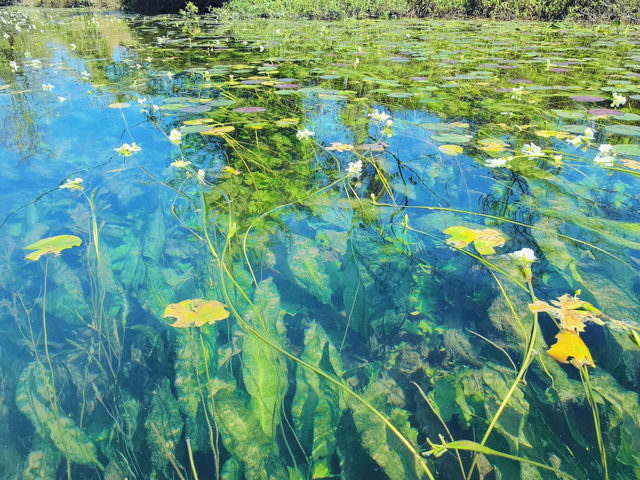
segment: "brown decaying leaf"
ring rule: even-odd
[[[577,333],[585,331],[585,322],[591,322],[602,326],[604,323],[600,318],[590,311],[584,309],[585,306],[591,306],[588,302],[581,300],[576,296],[572,296],[567,293],[556,299],[551,301],[552,305],[546,302],[539,300],[529,305],[529,309],[533,312],[546,312],[558,320],[562,329]]]
[[[552,358],[561,363],[571,363],[575,368],[580,369],[585,365],[595,368],[595,364],[587,347],[578,334],[573,331],[565,330],[560,330],[556,336],[556,342],[547,352]]]
[[[220,302],[214,300],[196,299],[189,299],[176,303],[167,305],[164,312],[164,318],[172,317],[177,319],[171,326],[178,328],[187,328],[192,326],[199,327],[207,323],[211,324],[217,321],[225,319],[229,317],[229,311],[226,310],[226,306]]]

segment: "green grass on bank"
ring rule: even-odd
[[[572,20],[598,22],[615,22],[640,23],[640,0],[321,0],[193,0],[200,13],[212,12],[228,19],[249,18],[312,18],[321,19],[354,18],[384,18],[405,16],[414,17],[475,17],[501,19]],[[0,6],[16,3],[36,7],[92,7],[122,10],[147,14],[174,13],[185,8],[186,0],[0,0]]]

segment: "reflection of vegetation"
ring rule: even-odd
[[[617,39],[584,28],[558,41],[551,25],[531,25],[526,35],[514,25],[451,22],[277,23],[248,22],[218,25],[185,11],[183,16],[130,20],[85,16],[59,18],[40,39],[29,40],[37,57],[6,46],[1,65],[7,98],[18,96],[18,80],[31,86],[26,106],[72,92],[95,121],[74,112],[71,159],[59,168],[74,175],[36,204],[18,209],[1,227],[8,267],[0,270],[3,292],[4,338],[18,368],[6,368],[6,422],[16,423],[25,477],[118,478],[383,478],[544,478],[552,472],[568,478],[631,478],[638,473],[638,347],[635,253],[640,244],[632,160],[618,153],[611,168],[593,164],[592,157],[615,141],[633,155],[634,136],[609,135],[611,127],[637,124],[633,30],[621,30]],[[33,245],[55,254],[61,239],[84,244],[44,263],[48,288],[39,292],[43,274],[10,249],[44,237],[54,224],[77,235]],[[569,97],[596,90],[625,93],[628,103],[615,113],[596,111]],[[96,133],[95,127],[114,144],[85,158],[74,151]],[[32,109],[36,124],[59,126],[58,109]],[[48,148],[62,139],[44,128],[38,143]],[[100,31],[121,33],[119,42],[100,40]],[[11,172],[16,190],[31,172]],[[59,53],[43,40],[56,40],[67,48]],[[616,55],[589,46],[603,40]],[[566,143],[584,135],[580,149]],[[91,184],[100,185],[91,196],[82,189]],[[32,311],[42,315],[42,325],[31,321]]]

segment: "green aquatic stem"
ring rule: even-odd
[[[537,353],[535,350],[535,342],[538,336],[539,331],[538,314],[534,312],[532,322],[531,333],[522,364],[518,373],[509,390],[503,399],[492,419],[479,445],[483,447],[487,441],[498,421],[500,416],[518,387],[535,356]],[[470,480],[477,462],[477,451],[474,456],[466,478],[466,480]],[[532,287],[531,280],[528,280],[529,291],[533,302],[535,302],[536,298]],[[505,297],[507,297],[506,293],[502,292]]]
[[[476,455],[480,453],[487,455],[496,456],[522,463],[526,463],[542,469],[556,473],[562,478],[575,480],[574,477],[554,467],[532,460],[522,457],[509,454],[495,450],[475,442],[468,440],[458,440],[453,442],[438,444],[431,444],[432,449],[428,453],[437,457],[440,456],[449,449],[459,450],[475,452]]]
[[[255,308],[247,295],[228,269],[224,260],[230,240],[235,233],[230,222],[230,229],[227,234],[221,256],[219,256],[209,236],[206,222],[208,207],[202,186],[200,186],[201,195],[203,203],[202,213],[204,233],[210,253],[218,263],[220,276],[220,286],[225,302],[235,317],[239,325],[246,331],[271,348],[290,360],[315,373],[363,405],[375,416],[382,421],[407,449],[412,455],[429,480],[436,480],[422,457],[408,439],[391,423],[389,419],[359,394],[350,389],[346,384],[319,368],[299,358],[285,349],[265,333],[261,332],[247,322],[237,310],[226,286],[225,278],[229,279],[234,286],[247,301],[251,307]]]
[[[608,468],[606,450],[602,436],[600,417],[589,375],[587,366],[584,364],[580,370],[580,374],[583,386],[589,405],[591,409],[594,423],[595,432],[596,434],[603,472],[604,480],[608,480],[609,477],[608,472]]]

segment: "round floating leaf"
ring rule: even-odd
[[[640,137],[640,126],[626,125],[610,125],[606,127],[606,131],[611,134],[626,136],[636,136]]]
[[[217,321],[225,319],[229,317],[229,311],[226,310],[226,306],[220,302],[214,300],[194,299],[188,299],[174,304],[170,304],[165,308],[163,318],[175,318],[176,320],[171,326],[178,328],[187,328],[192,326],[199,327],[205,324],[211,324]]]
[[[461,226],[453,226],[447,228],[442,232],[450,236],[446,241],[449,244],[459,248],[463,248],[473,241],[475,248],[480,254],[487,255],[495,253],[494,247],[503,246],[506,241],[505,236],[499,231],[491,228],[486,229],[476,230]]]
[[[248,106],[244,107],[241,107],[234,109],[235,112],[240,113],[256,113],[261,112],[267,110],[263,107],[257,106]]]
[[[23,248],[26,250],[35,250],[27,255],[26,255],[25,259],[35,261],[39,259],[43,255],[50,253],[57,255],[59,255],[62,250],[81,245],[82,241],[79,237],[72,235],[60,235],[41,239]]]
[[[268,124],[267,122],[249,122],[251,123],[246,123],[244,126],[251,129],[258,130],[265,128]]]
[[[209,105],[198,105],[196,106],[189,106],[179,109],[180,112],[185,113],[202,113],[210,111],[213,108]]]
[[[441,143],[466,144],[470,141],[472,137],[468,135],[455,134],[451,133],[452,134],[432,135],[430,139],[437,141]]]
[[[596,368],[588,348],[577,333],[565,330],[560,330],[556,336],[556,342],[547,352],[552,358],[561,363],[570,363],[579,370],[585,365]]]
[[[372,152],[379,152],[384,151],[384,149],[390,147],[388,146],[390,145],[385,142],[379,142],[375,143],[371,143],[363,144],[355,146],[355,150],[361,151]]]
[[[551,110],[559,117],[565,119],[572,120],[576,120],[581,119],[585,117],[585,112],[577,110]]]
[[[276,120],[275,124],[280,127],[288,127],[297,125],[300,121],[299,118],[282,118],[284,119]]]
[[[129,103],[119,102],[115,103],[113,103],[108,105],[109,108],[116,109],[128,108],[130,105]]]
[[[631,121],[635,122],[640,121],[640,115],[633,113],[632,113],[627,112],[623,114],[617,117],[616,116],[616,120],[627,121]]]
[[[203,135],[209,135],[220,136],[231,132],[235,130],[235,127],[231,126],[220,126],[222,127],[217,127],[200,132]]]
[[[483,139],[478,141],[479,149],[489,153],[498,153],[503,151],[507,149],[508,145],[503,140],[499,139],[494,139],[488,138],[490,139]]]
[[[182,134],[187,135],[185,134],[201,133],[206,131],[210,129],[211,127],[210,125],[206,125],[202,124],[203,125],[189,125],[184,127],[180,130]]]
[[[212,106],[226,106],[235,103],[235,101],[230,99],[222,98],[211,101],[207,103]]]
[[[550,130],[536,130],[535,134],[544,138],[557,137],[555,138],[562,139],[567,138],[571,136],[569,133],[560,131]]]
[[[636,156],[640,157],[640,144],[617,144],[619,145],[614,145],[612,151],[619,155],[625,155]]]
[[[598,96],[580,95],[577,95],[569,97],[573,100],[579,102],[583,102],[594,103],[601,102],[605,100],[604,98]]]
[[[592,109],[587,112],[590,115],[599,117],[606,116],[620,116],[624,113],[618,110],[606,108],[600,108],[598,109]]]
[[[461,146],[457,145],[442,145],[438,147],[439,151],[447,155],[454,156],[456,156],[462,153],[463,153],[463,149]]]

